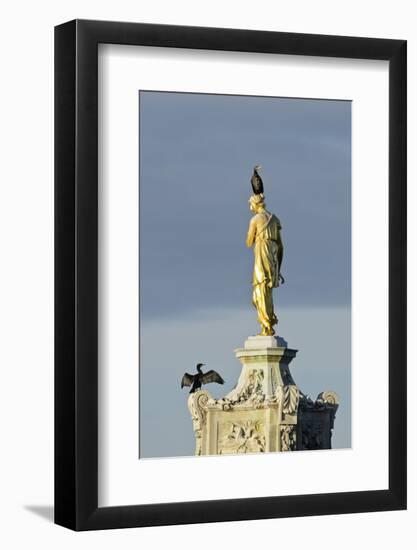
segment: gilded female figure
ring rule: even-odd
[[[258,314],[258,320],[261,326],[261,335],[271,335],[275,334],[273,327],[278,321],[274,311],[272,289],[279,286],[284,280],[280,272],[283,255],[283,245],[280,232],[281,226],[279,219],[273,214],[266,210],[263,193],[252,195],[249,201],[251,211],[255,213],[250,222],[246,242],[248,247],[254,246],[253,295],[252,299]]]

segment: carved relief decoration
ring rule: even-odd
[[[302,427],[302,443],[303,449],[308,450],[317,450],[323,448],[323,429],[322,425],[318,424],[308,424]]]
[[[220,424],[219,429],[218,454],[252,453],[257,452],[265,452],[265,443],[264,426],[262,422],[258,420],[249,420],[245,421],[230,421]]]
[[[300,391],[296,385],[288,385],[286,386],[278,386],[274,396],[271,400],[277,402],[280,406],[282,415],[297,415],[300,398]]]
[[[296,430],[294,425],[285,425],[280,427],[281,443],[281,451],[285,452],[286,451],[296,451]]]
[[[297,412],[299,399],[299,391],[297,385],[288,385],[283,387],[283,397],[282,410],[284,414],[294,414]]]
[[[250,370],[244,387],[240,394],[239,399],[241,401],[255,400],[263,395],[263,384],[264,374],[263,370],[259,369]]]
[[[264,373],[262,369],[249,369],[243,381],[222,400],[217,401],[226,410],[233,408],[236,404],[247,404],[256,406],[261,406],[265,399],[265,395],[263,389]]]

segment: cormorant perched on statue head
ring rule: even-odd
[[[198,363],[196,367],[198,371],[196,375],[192,375],[188,373],[184,373],[181,383],[181,389],[185,386],[192,386],[189,393],[193,393],[201,389],[202,384],[206,384],[208,383],[215,382],[220,384],[224,384],[224,381],[220,375],[215,371],[211,370],[206,373],[202,373],[201,367],[206,365]]]
[[[251,179],[251,183],[254,194],[257,195],[263,194],[264,192],[263,182],[260,176],[258,171],[262,168],[261,165],[257,164],[254,168],[254,171]]]

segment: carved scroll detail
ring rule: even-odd
[[[340,404],[340,400],[338,394],[337,396],[336,392],[330,391],[324,391],[326,392],[321,392],[317,397],[317,401],[334,405],[338,406]]]
[[[210,394],[206,391],[203,390],[190,394],[188,401],[188,407],[191,414],[196,441],[196,446],[195,455],[200,456],[202,453],[202,435],[206,420],[206,406],[210,398]]]

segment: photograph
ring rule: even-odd
[[[291,550],[328,546],[335,550],[403,550],[416,538],[417,512],[417,407],[412,403],[417,382],[417,148],[417,22],[415,5],[410,1],[339,3],[329,0],[286,2],[167,1],[23,0],[3,3],[1,112],[2,150],[0,194],[2,248],[1,441],[0,549],[9,550],[215,550],[260,550],[269,545]]]
[[[404,510],[407,505],[406,301],[407,245],[406,191],[407,39],[399,33],[322,34],[320,30],[241,28],[234,19],[222,26],[83,19],[70,20],[55,27],[54,183],[55,318],[54,393],[54,523],[78,531],[287,518]]]
[[[351,101],[344,100],[250,96],[139,90],[139,286],[140,290],[139,427],[139,459],[186,456],[351,448]]]

